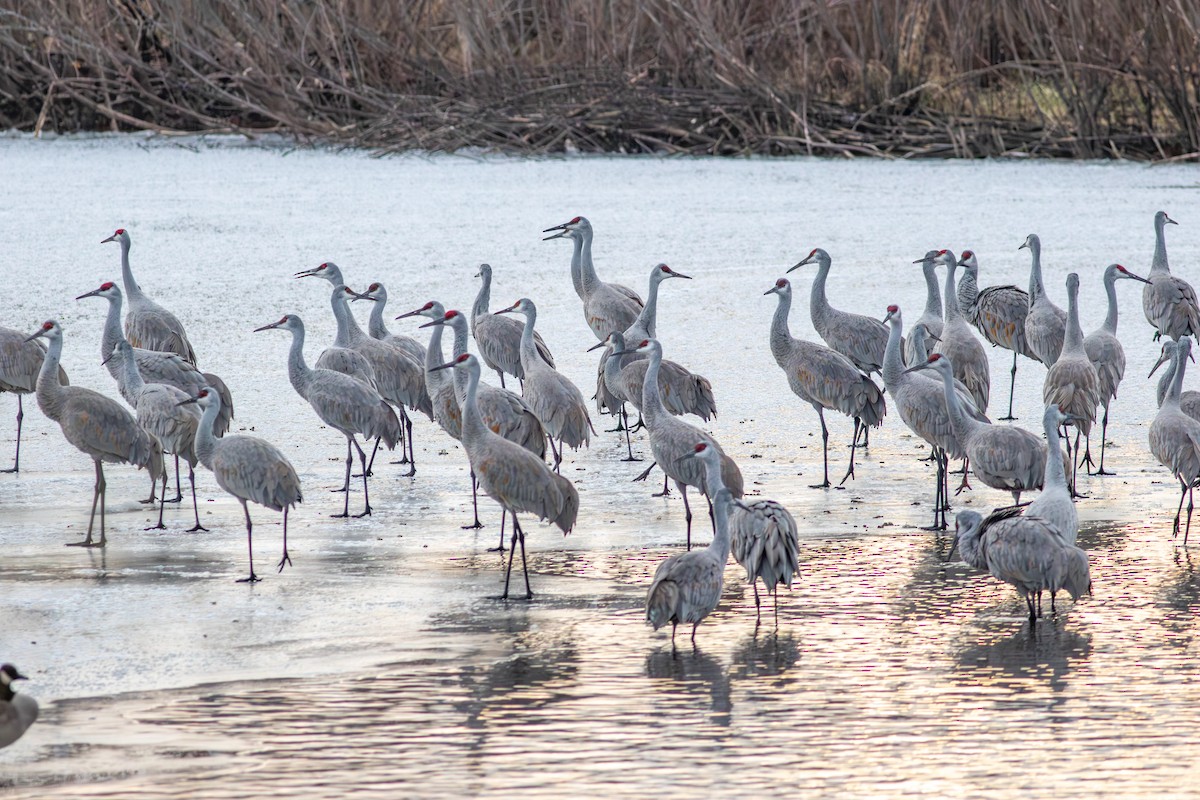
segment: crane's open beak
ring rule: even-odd
[[[553,235],[544,237],[542,241],[546,241],[564,237],[568,234],[567,223],[565,223],[550,228],[544,229],[542,233],[549,233],[555,231],[559,231]]]
[[[98,289],[82,294],[74,299],[79,300],[98,295],[102,290]]]
[[[101,241],[100,243],[107,243],[112,242],[117,240],[118,235],[114,233],[114,234],[107,238]]]
[[[320,275],[320,267],[300,271],[294,274],[294,278],[311,277]]]

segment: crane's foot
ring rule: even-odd
[[[13,468],[9,468],[1,470],[0,469],[0,473],[5,474],[12,474],[19,473],[19,467],[15,466]]]
[[[163,502],[168,504],[173,503],[182,503],[182,495],[180,494],[173,498],[164,500]]]
[[[411,463],[409,459],[405,456],[399,460],[390,462],[389,463],[393,465],[403,465]]]
[[[968,473],[964,472],[962,480],[955,492],[956,496],[965,490],[969,490],[973,491],[973,487],[970,485]]]
[[[470,524],[461,526],[461,530],[476,530],[485,527],[480,521],[476,520],[473,524]]]
[[[406,472],[401,475],[401,477],[414,477],[416,473],[415,463],[407,462],[411,464],[410,469]]]
[[[496,547],[491,547],[487,548],[486,552],[493,552],[502,553],[507,552],[507,548],[502,544]],[[506,599],[506,595],[505,598],[501,599]]]
[[[1090,496],[1086,494],[1080,493],[1076,491],[1072,491],[1071,495],[1072,499],[1089,499]]]
[[[814,489],[826,489],[831,487],[833,485],[827,480],[820,484],[813,484],[809,485],[809,488]]]
[[[237,579],[236,583],[237,582],[253,583],[258,582],[262,579],[252,572],[247,578]]]
[[[344,512],[339,514],[331,514],[330,517],[336,519],[343,518],[347,518],[350,516],[348,512]]]
[[[1093,475],[1104,476],[1113,476],[1117,474],[1113,472],[1106,470],[1101,467],[1096,472],[1092,473]]]
[[[663,492],[652,493],[651,497],[664,497],[664,498],[673,496],[669,488],[664,488]]]
[[[372,515],[372,508],[368,506],[368,507],[364,509],[361,513],[353,515],[356,518],[360,518]]]
[[[152,530],[164,530],[168,527],[164,523],[160,523],[155,525],[144,528],[143,530],[147,531]]]
[[[639,482],[647,480],[652,471],[657,464],[656,462],[652,462],[650,466],[636,477],[634,478],[632,482]]]
[[[944,523],[939,523],[939,524],[928,526],[920,526],[919,529],[924,531],[933,532],[940,532],[944,531],[948,529],[948,524]]]
[[[84,548],[101,547],[105,546],[103,542],[98,542],[89,537],[83,541],[79,542],[66,543],[65,546],[72,547],[86,547]]]
[[[856,479],[856,476],[852,465],[847,472],[841,480],[838,485],[843,486],[847,479],[853,478]]]
[[[281,559],[278,563],[278,572],[282,572],[285,566],[291,566],[292,562],[289,555],[287,551],[285,550]]]
[[[348,487],[341,487],[343,488],[333,489],[335,490],[330,490],[331,493],[344,493],[348,491]]]
[[[351,478],[360,478],[364,477],[363,473],[351,474]],[[373,471],[369,470],[364,475],[368,478],[373,477]],[[338,491],[344,491],[343,489]]]
[[[198,523],[185,531],[189,533],[202,532],[208,532],[210,530]]]
[[[1013,416],[1004,416],[997,419],[1000,421],[1014,421],[1018,419],[1017,417]]]
[[[642,457],[628,456],[621,459],[621,461],[626,462],[640,462],[644,460]]]
[[[153,504],[157,502],[157,498],[153,496],[146,499],[139,500],[139,503],[144,504]]]

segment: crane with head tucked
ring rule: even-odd
[[[492,314],[489,310],[492,278],[492,267],[486,263],[480,265],[475,277],[481,278],[481,285],[472,309],[472,333],[483,361],[487,366],[497,372],[503,388],[505,372],[523,381],[525,374],[521,353],[522,325],[516,320]],[[552,354],[539,334],[534,334],[534,343],[536,356],[554,369],[555,363]]]
[[[220,395],[205,387],[196,396],[182,401],[184,405],[197,403],[203,412],[195,443],[197,457],[213,474],[220,487],[237,498],[243,508],[246,524],[250,571],[249,576],[237,582],[259,582],[253,567],[252,524],[246,502],[251,501],[283,514],[283,552],[277,571],[292,563],[287,549],[287,525],[289,509],[302,501],[300,481],[294,468],[277,448],[260,438],[242,435],[232,435],[217,439],[212,433],[212,423],[219,415]]]
[[[369,385],[344,374],[321,368],[308,368],[303,355],[305,332],[302,320],[296,314],[287,314],[276,322],[256,328],[255,332],[277,329],[288,331],[293,337],[288,359],[289,379],[297,393],[306,400],[324,423],[342,434],[347,439],[346,477],[345,482],[348,487],[353,458],[351,447],[357,448],[363,473],[364,509],[357,517],[370,515],[372,511],[369,500],[367,460],[365,453],[356,441],[356,435],[361,434],[369,439],[380,438],[389,449],[393,449],[400,436],[400,423],[394,411],[385,399]],[[349,493],[347,490],[343,512],[333,517],[348,518]]]
[[[1076,477],[1080,454],[1078,448],[1080,434],[1087,435],[1096,420],[1096,410],[1101,401],[1099,376],[1084,347],[1084,339],[1079,320],[1079,276],[1071,272],[1066,279],[1069,302],[1064,341],[1061,352],[1048,371],[1043,386],[1043,399],[1045,404],[1055,404],[1069,419],[1069,424],[1076,429],[1074,447],[1068,442],[1067,450],[1071,455],[1071,492],[1078,497]]]
[[[644,304],[639,295],[628,287],[618,284],[604,282],[599,278],[593,263],[591,252],[593,232],[590,222],[585,217],[577,216],[566,223],[546,229],[542,233],[553,233],[543,241],[568,237],[573,243],[574,248],[571,264],[571,277],[576,292],[582,301],[585,320],[599,341],[615,331],[623,332],[636,320]]]
[[[559,527],[565,535],[574,528],[579,506],[578,492],[570,481],[552,471],[541,458],[494,432],[485,422],[480,411],[477,398],[481,371],[478,360],[470,354],[464,354],[436,369],[453,368],[466,374],[467,383],[463,400],[462,442],[481,488],[508,512],[512,514],[512,532],[503,598],[507,598],[515,551],[520,545],[527,600],[533,596],[529,581],[524,534],[518,518],[518,513],[530,513]]]
[[[45,346],[39,341],[28,341],[26,334],[0,325],[0,393],[11,392],[17,395],[18,403],[16,447],[13,468],[0,470],[3,473],[18,473],[21,437],[23,422],[23,395],[34,392],[46,351]],[[67,375],[60,365],[57,378],[64,385],[70,385]]]
[[[1146,318],[1156,330],[1155,339],[1163,335],[1175,339],[1193,335],[1200,343],[1200,311],[1195,290],[1187,281],[1171,274],[1166,250],[1165,224],[1178,224],[1163,211],[1158,211],[1154,219],[1156,242],[1148,283],[1143,290],[1143,308]]]
[[[122,278],[129,301],[129,309],[124,322],[125,335],[132,345],[143,349],[175,353],[194,366],[197,362],[196,355],[183,326],[173,314],[145,295],[132,274],[129,257],[131,242],[129,233],[124,229],[117,229],[112,236],[105,239],[100,243],[119,242],[121,249]]]
[[[1037,360],[1025,337],[1025,322],[1029,307],[1029,296],[1027,292],[1013,285],[999,285],[978,289],[978,259],[972,250],[964,250],[957,264],[965,268],[956,291],[962,316],[977,329],[989,343],[1012,351],[1014,355],[1011,371],[1009,409],[1002,421],[1015,420],[1012,411],[1018,355]]]
[[[154,436],[138,425],[136,419],[119,403],[95,391],[81,387],[60,385],[58,375],[63,343],[62,328],[54,321],[46,321],[29,339],[46,338],[49,344],[36,384],[36,394],[39,406],[47,417],[59,424],[67,441],[93,459],[96,479],[87,535],[84,541],[72,544],[86,547],[105,546],[106,484],[103,472],[103,463],[129,463],[148,470],[155,482],[163,472],[162,446]],[[100,538],[98,542],[92,540],[97,501],[100,507]]]
[[[1035,234],[1029,234],[1024,243],[1017,249],[1029,249],[1031,253],[1031,267],[1028,292],[1029,302],[1024,326],[1026,341],[1030,350],[1036,358],[1048,367],[1055,363],[1063,347],[1066,323],[1066,313],[1052,302],[1046,294],[1042,275],[1040,238]]]

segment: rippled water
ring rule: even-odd
[[[0,476],[0,656],[27,671],[44,717],[19,743],[0,752],[0,797],[108,797],[723,796],[799,790],[838,796],[1194,796],[1200,714],[1196,633],[1200,580],[1191,554],[1168,537],[1176,494],[1144,446],[1154,398],[1143,377],[1156,356],[1135,290],[1120,286],[1130,367],[1110,426],[1113,478],[1082,478],[1080,545],[1089,553],[1096,592],[1030,630],[1015,592],[957,562],[947,564],[948,538],[915,529],[927,521],[932,469],[915,461],[923,448],[890,416],[846,490],[808,491],[821,454],[815,415],[792,398],[765,345],[772,300],[759,294],[813,245],[835,254],[830,293],[837,305],[876,315],[890,301],[919,312],[924,289],[909,262],[934,243],[979,251],[983,283],[1024,282],[1028,258],[1015,247],[1032,228],[1042,234],[1052,296],[1069,268],[1084,272],[1085,328],[1101,320],[1099,272],[1112,259],[1144,271],[1152,248],[1150,217],[1161,205],[1184,224],[1171,232],[1172,264],[1190,279],[1200,252],[1194,169],[1062,164],[899,164],[816,161],[401,159],[189,145],[188,150],[136,140],[34,142],[0,139],[0,169],[17,200],[0,211],[18,293],[1,323],[20,327],[55,314],[67,328],[67,367],[78,384],[112,390],[95,354],[102,307],[68,300],[116,273],[117,254],[95,244],[119,224],[135,231],[134,266],[144,289],[172,299],[207,367],[224,375],[238,400],[238,423],[286,447],[306,486],[289,535],[295,567],[252,588],[231,582],[246,569],[239,508],[199,475],[207,535],[182,535],[190,510],[168,510],[169,532],[145,532],[142,476],[120,466],[109,471],[110,545],[104,554],[60,547],[84,525],[92,469],[29,404],[22,476]],[[292,271],[333,258],[355,283],[385,280],[397,314],[432,297],[469,306],[474,262],[490,260],[498,272],[493,308],[527,293],[541,304],[540,324],[564,371],[588,389],[590,337],[565,274],[569,248],[537,242],[538,230],[582,212],[593,218],[601,275],[638,287],[660,258],[696,280],[664,284],[659,328],[671,354],[713,380],[722,417],[713,430],[740,463],[753,490],[786,503],[802,523],[801,579],[756,626],[753,596],[732,566],[721,608],[701,626],[697,649],[644,627],[641,602],[654,567],[683,543],[682,507],[627,481],[641,467],[617,462],[623,445],[609,433],[565,467],[582,492],[580,524],[568,539],[529,524],[534,602],[502,602],[491,505],[480,533],[459,530],[469,513],[461,451],[426,422],[418,422],[419,476],[410,481],[383,470],[371,490],[377,513],[366,521],[336,522],[339,447],[285,383],[285,341],[248,330],[292,310],[309,320],[311,355],[331,336],[326,286],[287,280]],[[1042,371],[1023,361],[1016,388],[1019,424],[1035,424]],[[277,518],[255,511],[256,556],[265,566],[278,551]],[[831,472],[843,470],[849,423],[831,415]],[[993,350],[993,412],[1004,402],[1009,358]],[[984,511],[1007,500],[982,486],[955,501]],[[799,301],[793,332],[812,335]]]

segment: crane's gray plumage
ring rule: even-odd
[[[594,266],[591,253],[593,231],[589,221],[585,218],[578,216],[564,224],[545,229],[544,233],[558,232],[544,239],[570,238],[574,246],[571,264],[571,277],[576,292],[582,301],[585,319],[597,339],[603,341],[612,331],[622,332],[629,328],[637,318],[644,304],[639,295],[628,287],[618,284],[604,282],[599,278]]]
[[[701,438],[687,451],[676,457],[677,464],[690,471],[695,469],[707,473],[713,509],[714,535],[712,542],[708,547],[670,556],[657,569],[646,598],[646,621],[656,630],[668,623],[672,623],[672,647],[677,625],[681,623],[693,625],[691,638],[694,645],[697,625],[715,609],[719,602],[723,584],[723,578],[731,547],[729,516],[734,500],[732,492],[721,483],[723,454],[709,441]]]
[[[990,364],[985,350],[960,312],[955,287],[955,274],[958,259],[948,250],[940,250],[936,258],[947,268],[945,283],[944,326],[934,352],[946,355],[954,367],[954,376],[967,387],[979,412],[986,414],[990,398]]]
[[[992,576],[1015,587],[1026,602],[1031,626],[1036,623],[1042,591],[1050,591],[1053,611],[1056,592],[1066,590],[1074,601],[1091,589],[1087,555],[1079,548],[1064,543],[1047,520],[1022,514],[1020,508],[1010,507],[995,511],[985,518],[975,511],[967,510],[959,512],[956,518],[955,544],[961,550],[964,561],[977,568],[988,571]]]
[[[1046,439],[1046,457],[1044,485],[1042,491],[1026,508],[1025,515],[1039,517],[1048,521],[1068,545],[1075,545],[1079,526],[1077,513],[1066,478],[1066,471],[1070,466],[1060,446],[1058,428],[1070,420],[1057,406],[1051,404],[1045,407],[1043,418],[1043,428]]]
[[[520,347],[520,356],[525,377],[522,389],[522,397],[537,416],[548,434],[555,461],[554,466],[557,472],[562,459],[562,445],[565,444],[575,450],[590,443],[590,436],[594,431],[582,393],[571,381],[547,363],[536,348],[535,326],[537,317],[536,305],[529,298],[522,298],[512,306],[497,313],[522,313],[525,317]],[[555,450],[554,442],[557,438],[559,445]]]
[[[479,361],[471,354],[465,354],[437,369],[453,368],[466,374],[467,384],[463,401],[462,443],[481,488],[507,511],[512,514],[513,531],[503,597],[507,597],[514,552],[520,543],[527,598],[532,598],[525,555],[524,536],[518,517],[519,513],[530,513],[558,527],[566,534],[573,528],[578,514],[579,500],[578,493],[570,481],[555,473],[537,455],[493,432],[482,417],[477,400],[481,373]]]
[[[1088,335],[1084,340],[1084,350],[1096,370],[1099,381],[1100,402],[1103,408],[1100,463],[1096,474],[1109,474],[1104,469],[1104,460],[1106,449],[1106,435],[1110,405],[1117,395],[1117,390],[1125,372],[1126,362],[1124,350],[1116,334],[1118,321],[1118,308],[1115,284],[1118,279],[1130,279],[1147,283],[1146,279],[1132,273],[1120,264],[1110,264],[1104,272],[1104,284],[1108,302],[1106,318],[1102,326]],[[1090,463],[1090,437],[1085,459]]]
[[[481,285],[472,309],[472,333],[484,363],[498,373],[503,387],[505,372],[523,381],[525,377],[525,369],[522,363],[521,352],[522,324],[514,319],[493,314],[489,312],[492,269],[488,263],[480,264],[476,277],[481,278]],[[540,359],[553,368],[555,364],[553,357],[539,333],[534,335],[535,351]]]
[[[718,416],[711,384],[708,379],[690,372],[675,362],[664,359],[661,365],[659,379],[660,394],[668,411],[674,415],[693,414],[705,421]],[[610,358],[605,361],[605,381],[610,392],[622,402],[627,402],[640,412],[641,408],[641,391],[648,362],[644,357],[622,364],[622,360],[611,355],[634,354],[627,347],[628,340],[620,332],[615,332],[591,349],[606,347],[610,350]]]
[[[1069,448],[1072,455],[1072,492],[1076,491],[1075,476],[1077,472],[1079,434],[1088,435],[1096,419],[1096,411],[1101,401],[1099,376],[1084,347],[1084,339],[1079,320],[1079,276],[1075,273],[1069,273],[1066,282],[1069,300],[1067,321],[1063,346],[1060,354],[1047,373],[1043,387],[1043,403],[1057,405],[1070,419],[1070,424],[1077,430],[1074,446]]]
[[[123,229],[117,229],[115,233],[100,243],[116,241],[120,244],[123,283],[129,299],[129,308],[124,321],[125,337],[136,347],[148,350],[175,353],[194,366],[197,362],[195,353],[183,326],[173,314],[145,295],[134,278],[130,266],[129,255],[131,244],[129,233]]]
[[[110,360],[118,363],[118,384],[122,395],[134,407],[138,424],[157,438],[165,451],[183,459],[189,465],[189,477],[196,524],[189,532],[207,530],[200,524],[195,488],[194,469],[198,459],[194,451],[194,443],[201,416],[200,410],[192,404],[181,404],[191,396],[182,390],[166,384],[144,382],[140,374],[129,342],[123,339],[117,345]],[[162,511],[165,500],[165,484],[166,476],[164,470],[164,485],[158,527],[163,527]]]
[[[1040,237],[1031,233],[1018,249],[1029,249],[1031,253],[1031,267],[1028,292],[1029,302],[1024,328],[1027,345],[1035,358],[1049,367],[1055,363],[1062,349],[1065,335],[1066,313],[1051,301],[1045,291],[1042,274]]]
[[[1188,517],[1184,540],[1186,546],[1194,504],[1192,500],[1193,485],[1200,476],[1200,423],[1180,410],[1180,399],[1183,380],[1191,350],[1191,339],[1181,338],[1176,342],[1175,369],[1172,381],[1149,430],[1148,436],[1151,453],[1180,481],[1182,491],[1179,505],[1174,520],[1173,535],[1178,535],[1183,499],[1184,495],[1188,497]]]
[[[23,395],[34,392],[46,351],[45,345],[39,341],[28,341],[27,335],[16,330],[0,326],[0,394],[7,392],[16,393],[18,401],[16,448],[13,467],[0,472],[9,473],[19,473],[19,462],[21,435],[23,424]],[[64,385],[70,385],[67,375],[60,365],[58,372],[59,382]]]
[[[229,430],[234,416],[234,408],[230,392],[224,382],[210,373],[203,373],[175,352],[160,351],[136,346],[130,341],[133,357],[142,380],[148,384],[165,384],[176,388],[191,397],[207,385],[221,395],[222,411],[217,420],[215,435],[222,436]],[[123,301],[122,290],[112,282],[104,282],[98,289],[79,295],[76,300],[99,296],[108,301],[108,309],[101,339],[101,357],[110,374],[120,384],[122,365],[111,357],[118,343],[129,339],[122,333],[120,323]],[[137,405],[131,398],[122,394],[131,405]]]
[[[383,315],[388,299],[387,291],[383,284],[376,282],[371,284],[366,292],[357,299],[375,300],[371,308],[368,326],[368,332],[371,337],[402,349],[418,362],[424,364],[426,357],[426,347],[413,337],[391,333],[386,326]]]
[[[692,516],[687,498],[687,486],[698,488],[712,499],[706,484],[704,470],[693,460],[680,460],[682,456],[691,451],[697,442],[704,442],[716,450],[720,457],[723,484],[738,498],[743,494],[743,478],[735,462],[727,456],[710,434],[671,415],[663,404],[658,384],[658,379],[662,358],[661,344],[656,340],[650,339],[642,342],[636,351],[648,355],[649,364],[643,384],[642,415],[649,433],[651,448],[656,461],[668,478],[674,480],[683,498],[687,523],[687,543],[690,550],[690,533]]]
[[[38,376],[36,391],[39,406],[47,417],[59,424],[68,442],[93,459],[96,475],[91,516],[86,539],[79,544],[86,547],[105,545],[106,484],[103,473],[102,463],[129,463],[148,470],[155,481],[163,472],[162,446],[156,438],[141,427],[133,416],[116,401],[90,389],[60,385],[58,375],[63,343],[62,329],[55,321],[47,321],[29,339],[44,337],[50,344]],[[99,542],[93,542],[92,534],[97,500],[99,500],[101,516],[101,534]]]
[[[1175,373],[1178,354],[1177,343],[1173,340],[1167,339],[1163,341],[1160,357],[1150,372],[1151,377],[1163,363],[1169,363],[1168,367],[1160,378],[1156,388],[1156,405],[1161,406],[1169,389]],[[1193,390],[1180,392],[1180,409],[1186,415],[1200,422],[1200,392]]]
[[[6,747],[19,739],[34,723],[38,717],[39,709],[36,700],[25,694],[17,693],[12,686],[13,681],[28,679],[25,675],[21,674],[13,664],[0,665],[0,748]]]
[[[195,449],[200,462],[211,471],[220,487],[237,498],[243,508],[247,529],[250,575],[238,582],[255,582],[259,580],[253,567],[252,525],[246,501],[252,501],[269,509],[283,512],[283,554],[278,566],[279,571],[291,563],[287,546],[287,524],[289,509],[302,501],[300,481],[294,468],[278,449],[260,438],[241,435],[232,435],[217,439],[211,432],[212,421],[219,415],[220,398],[217,393],[206,388],[183,403],[198,403],[202,411],[202,422],[196,438]]]
[[[785,507],[773,500],[759,500],[745,505],[734,504],[729,514],[732,553],[735,559],[746,571],[747,581],[753,585],[757,609],[759,605],[757,582],[761,577],[765,589],[774,597],[776,612],[778,607],[777,588],[780,584],[791,587],[795,575],[799,573],[798,554],[798,528],[795,520]]]
[[[1159,210],[1154,217],[1156,244],[1147,286],[1143,290],[1143,310],[1147,319],[1160,335],[1175,339],[1193,335],[1200,343],[1200,310],[1195,289],[1186,281],[1170,273],[1165,240],[1165,224],[1178,224],[1164,212]]]
[[[941,293],[936,274],[936,264],[937,250],[929,250],[922,259],[915,262],[921,264],[927,294],[925,307],[921,315],[911,329],[905,341],[905,361],[909,366],[923,362],[933,350],[941,336],[943,327],[943,308]],[[919,330],[924,330],[920,343],[920,348],[915,340]],[[924,355],[919,351],[923,347]]]
[[[369,385],[344,374],[321,368],[310,369],[305,362],[303,354],[305,331],[302,320],[296,314],[288,314],[276,322],[257,328],[255,332],[280,328],[291,333],[292,341],[288,359],[289,379],[296,392],[307,401],[323,422],[341,433],[347,438],[346,482],[347,494],[343,516],[348,516],[349,491],[348,486],[352,460],[351,446],[357,448],[363,469],[364,511],[357,516],[369,515],[371,511],[367,486],[368,473],[365,454],[354,437],[359,434],[369,439],[381,439],[389,450],[394,448],[401,435],[400,421],[387,401]]]
[[[958,264],[965,269],[957,287],[957,295],[962,315],[993,345],[1013,351],[1013,365],[1011,369],[1009,408],[1004,420],[1014,419],[1012,412],[1018,354],[1037,361],[1037,357],[1030,348],[1025,333],[1025,322],[1029,308],[1029,294],[1014,285],[999,285],[978,289],[978,262],[974,252],[967,250],[961,254]]]
[[[444,431],[456,440],[461,439],[461,410],[456,394],[453,377],[434,369],[445,361],[441,343],[444,326],[438,325],[431,332],[429,345],[425,349],[424,359],[426,386],[432,402],[434,419]],[[436,320],[441,320],[445,313],[444,307],[440,302],[429,301],[419,309],[396,316],[397,320],[414,316],[422,316]]]
[[[763,295],[776,294],[779,299],[770,330],[769,341],[773,357],[784,372],[792,391],[816,410],[820,418],[823,442],[824,480],[820,487],[829,487],[828,464],[828,432],[823,413],[825,409],[836,410],[855,420],[850,465],[841,483],[854,474],[854,456],[859,427],[879,427],[886,413],[886,403],[878,386],[861,372],[849,358],[827,347],[792,337],[788,326],[792,297],[791,285],[787,279],[781,278]]]
[[[350,326],[346,322],[344,328],[340,316],[341,310],[339,304],[341,299],[337,293],[337,287],[344,286],[344,280],[339,267],[331,262],[325,262],[312,269],[296,272],[294,278],[311,277],[319,277],[328,280],[335,288],[331,303],[338,328],[338,333],[334,345],[327,348],[320,353],[315,363],[317,368],[330,370],[351,376],[379,390],[374,369],[366,357],[348,345]]]
[[[810,299],[810,312],[814,328],[829,347],[850,359],[864,374],[881,371],[888,335],[887,328],[878,320],[867,316],[841,311],[830,306],[826,296],[826,284],[831,264],[829,253],[817,247],[804,259],[789,269],[788,273],[802,266],[815,262],[819,267],[811,288]]]

